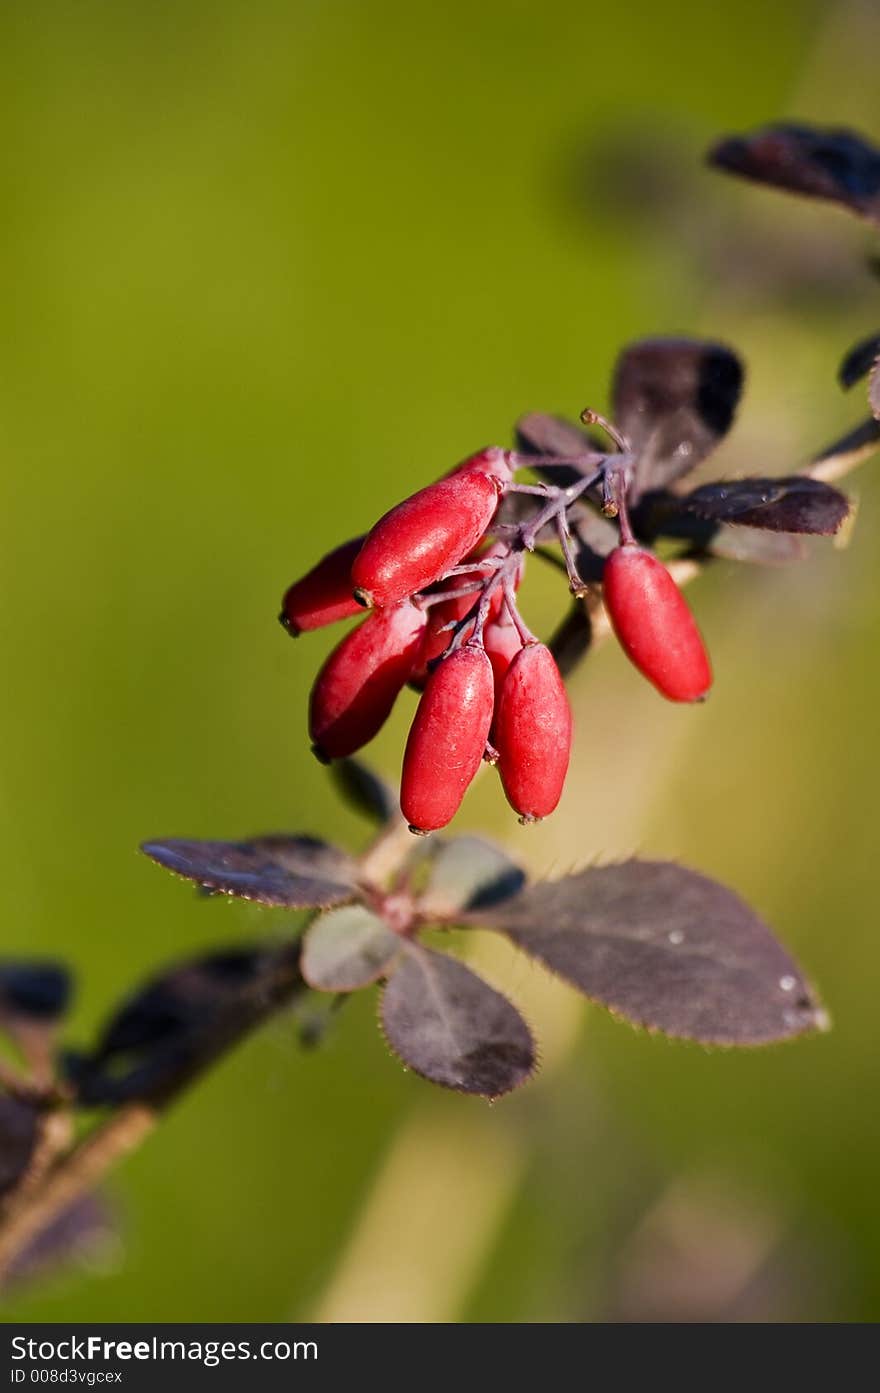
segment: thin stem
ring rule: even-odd
[[[0,1279],[4,1278],[18,1258],[43,1231],[76,1201],[93,1190],[112,1165],[138,1146],[153,1129],[160,1115],[159,1111],[142,1103],[133,1103],[119,1110],[93,1132],[77,1147],[56,1163],[39,1186],[23,1196],[11,1210],[0,1232]]]
[[[537,638],[529,629],[522,618],[518,608],[515,591],[512,582],[506,582],[504,586],[504,601],[511,619],[524,646],[538,642]]]
[[[473,583],[448,591],[443,591],[421,596],[416,601],[418,608],[425,610],[450,600],[461,598],[478,593],[483,587],[483,582],[478,580]]]
[[[548,484],[534,485],[512,483],[507,485],[505,492],[518,494],[539,496],[546,498],[552,490],[552,486]]]
[[[512,451],[509,457],[512,467],[516,469],[525,468],[535,469],[545,466],[551,467],[555,466],[579,468],[587,467],[593,469],[600,466],[607,456],[601,452],[586,447],[583,453],[575,455],[528,454]]]
[[[500,563],[498,557],[488,556],[468,562],[464,562],[454,566],[444,573],[443,579],[463,575],[470,575],[496,568]]]
[[[577,562],[571,547],[570,538],[565,515],[560,513],[556,518],[557,532],[563,555],[571,592],[576,598],[581,598],[589,591],[586,583],[580,575],[577,566]]]
[[[585,424],[594,424],[599,426],[615,444],[621,453],[631,453],[631,446],[626,436],[621,433],[615,426],[599,413],[590,408],[585,408],[581,413],[580,419]]]

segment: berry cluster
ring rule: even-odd
[[[588,594],[571,543],[568,514],[591,489],[605,512],[618,520],[621,541],[604,560],[603,589],[609,619],[624,649],[637,668],[670,700],[689,702],[703,698],[711,684],[711,670],[697,627],[668,569],[635,539],[626,506],[636,461],[625,438],[592,411],[583,418],[604,427],[617,447],[613,454],[586,453],[576,460],[522,455],[496,447],[485,448],[385,514],[368,533],[334,550],[286,591],[280,620],[292,636],[370,610],[368,617],[342,640],[322,667],[311,691],[309,726],[315,754],[325,762],[351,756],[378,733],[407,683],[422,692],[402,762],[401,809],[413,832],[426,833],[449,824],[483,759],[497,766],[507,799],[523,822],[537,821],[552,813],[561,798],[570,757],[573,720],[560,671],[550,649],[527,628],[516,599],[527,555],[548,535],[559,543],[572,595]],[[567,485],[515,483],[517,469],[577,465],[574,482]]]

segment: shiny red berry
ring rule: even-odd
[[[613,550],[606,560],[603,575],[604,599],[609,618],[622,647],[638,670],[668,699],[679,702],[692,702],[706,695],[712,683],[711,667],[699,630],[684,598],[666,567],[651,553],[635,545],[625,545]]]
[[[493,728],[493,740],[499,755],[498,766],[506,796],[523,821],[537,821],[553,812],[561,797],[570,759],[572,731],[572,715],[561,676],[549,648],[538,642],[527,644],[513,657],[503,681]]]
[[[466,644],[441,661],[429,676],[410,731],[404,756],[401,786],[401,809],[412,830],[423,833],[446,826],[457,812],[467,788],[480,766],[491,724],[494,700],[494,689],[491,663],[482,649]]]
[[[330,655],[317,676],[310,697],[309,728],[314,750],[318,757],[327,760],[351,755],[374,737],[386,720],[398,695],[410,676],[422,644],[425,621],[424,613],[408,602],[371,615],[342,641]]]
[[[503,484],[509,483],[513,473],[509,460],[508,453],[499,447],[488,447],[465,459],[451,470],[448,477],[468,471],[481,472],[496,478]]]
[[[475,470],[464,470],[434,483],[390,510],[370,531],[352,567],[353,584],[361,604],[383,607],[397,602],[436,582],[471,550],[486,531],[496,510],[502,484],[498,477]]]
[[[503,615],[487,624],[484,630],[484,647],[492,665],[496,692],[496,710],[502,686],[510,664],[523,647],[522,640],[513,622]]]
[[[361,612],[361,607],[354,598],[351,568],[365,538],[359,537],[331,551],[308,572],[289,587],[283,598],[279,620],[292,636],[328,625]]]

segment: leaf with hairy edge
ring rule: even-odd
[[[846,496],[828,484],[804,474],[780,478],[749,478],[705,485],[688,494],[682,501],[682,506],[702,517],[716,521],[782,532],[829,536],[837,532],[851,510]]]
[[[877,361],[871,375],[869,385],[869,403],[874,416],[880,422],[880,360]]]
[[[274,906],[292,908],[329,907],[354,898],[356,891],[357,867],[354,861],[339,849],[310,837],[270,834],[239,843],[174,839],[144,843],[141,849],[156,862],[180,877],[192,880],[211,891]]]
[[[318,917],[306,932],[303,940],[301,970],[305,981],[316,990],[332,992],[349,992],[365,986],[386,975],[401,946],[400,937],[390,930],[383,920],[363,905],[355,904],[332,910]]]
[[[381,1005],[382,1028],[390,1048],[404,1064],[429,1081],[463,1092],[494,1099],[524,1083],[536,1069],[535,1046],[528,1026],[514,1006],[458,960],[408,942],[406,954],[383,990]]]
[[[419,916],[425,919],[452,919],[462,910],[492,905],[512,896],[522,889],[525,882],[525,873],[506,853],[491,843],[475,836],[462,836],[441,845],[432,861],[427,885],[418,903]]]
[[[384,780],[361,761],[350,757],[333,761],[329,767],[329,773],[339,792],[352,807],[380,825],[385,825],[398,814],[399,806],[396,794]]]
[[[880,151],[856,133],[842,128],[817,128],[807,125],[790,123],[767,126],[749,134],[724,138],[709,151],[708,162],[723,171],[790,192],[837,203],[850,211],[875,221],[880,221]]]
[[[707,1044],[748,1046],[772,1042],[825,1026],[825,1015],[797,966],[754,912],[731,891],[704,876],[669,862],[634,861],[591,869],[555,882],[535,885],[497,907],[468,914],[467,923],[505,932],[513,942],[590,997],[636,1025]]]
[[[843,388],[849,388],[868,374],[869,370],[880,360],[880,333],[874,333],[851,348],[844,358],[838,371],[838,378]]]
[[[743,386],[744,372],[740,359],[730,348],[716,342],[681,338],[660,338],[638,341],[624,349],[617,361],[612,387],[614,422],[627,437],[638,458],[633,488],[633,501],[648,490],[666,487],[702,463],[726,435],[733,422]]]
[[[693,553],[711,555],[742,562],[769,565],[784,565],[804,559],[808,553],[805,537],[799,534],[772,531],[738,523],[724,523],[688,511],[688,495],[678,496],[668,493],[653,493],[646,496],[632,515],[639,536],[651,541],[660,536],[688,542]]]

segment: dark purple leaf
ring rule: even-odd
[[[880,421],[869,418],[826,447],[814,458],[810,467],[812,473],[831,471],[833,477],[846,472],[873,454],[880,444]]]
[[[432,861],[427,884],[418,902],[419,916],[426,920],[453,920],[463,910],[491,905],[518,893],[526,882],[524,872],[505,852],[484,839],[473,836],[461,836],[440,845]]]
[[[871,375],[869,385],[869,403],[875,418],[880,422],[880,360],[877,361]]]
[[[26,1173],[40,1136],[40,1111],[33,1103],[10,1096],[0,1096],[0,1196],[5,1195],[14,1188]]]
[[[806,558],[807,549],[804,537],[791,533],[772,532],[751,526],[720,523],[716,520],[688,511],[688,497],[664,492],[647,494],[630,516],[637,535],[651,544],[660,536],[690,543],[689,552],[695,555],[711,555],[741,562],[769,565],[783,565]]]
[[[755,1045],[782,1039],[824,1026],[824,1013],[795,963],[755,913],[731,891],[704,876],[671,863],[634,861],[591,869],[555,882],[535,885],[497,907],[467,915],[470,924],[502,930],[519,946],[592,998],[637,1025],[708,1044]]]
[[[141,849],[163,867],[212,891],[270,905],[291,908],[328,907],[354,898],[358,871],[355,862],[339,849],[310,837],[270,834],[239,843],[174,839],[144,843]]]
[[[767,126],[749,134],[724,138],[709,153],[709,162],[719,169],[787,191],[837,203],[853,212],[874,220],[880,220],[880,151],[854,132],[840,128],[820,128],[794,123]]]
[[[393,961],[401,950],[401,940],[380,917],[361,904],[354,904],[331,910],[317,918],[304,935],[301,962],[301,970],[305,981],[316,990],[332,992],[349,992],[365,986],[386,975]]]
[[[725,436],[733,421],[742,390],[744,372],[740,360],[729,347],[709,341],[657,337],[637,342],[624,349],[616,365],[612,389],[614,423],[628,438],[638,458],[633,489],[633,501],[648,490],[666,487],[701,463]]]
[[[84,1104],[117,1103],[137,1098],[158,1103],[167,1099],[197,1071],[303,987],[299,969],[299,943],[228,948],[175,964],[153,978],[123,1002],[104,1028],[93,1051],[87,1054],[66,1056],[67,1074],[78,1089],[79,1101]]]
[[[838,376],[842,386],[847,389],[866,376],[880,355],[880,334],[875,333],[858,343],[847,353],[840,366]]]
[[[383,990],[381,1010],[384,1034],[391,1049],[405,1065],[431,1081],[462,1092],[495,1098],[517,1087],[530,1077],[536,1066],[534,1041],[524,1020],[512,1004],[459,961],[410,943],[406,955]]]
[[[399,806],[396,795],[389,785],[367,766],[353,757],[333,761],[329,768],[330,775],[343,798],[357,810],[378,824],[383,825],[392,820],[397,814]]]
[[[37,1023],[50,1023],[62,1018],[68,1006],[72,989],[71,975],[63,965],[49,961],[0,961],[0,1016],[16,1015]]]
[[[850,511],[849,499],[830,485],[804,474],[780,478],[749,478],[705,485],[688,494],[682,501],[683,506],[701,517],[721,522],[789,533],[802,533],[827,536],[836,533]]]

